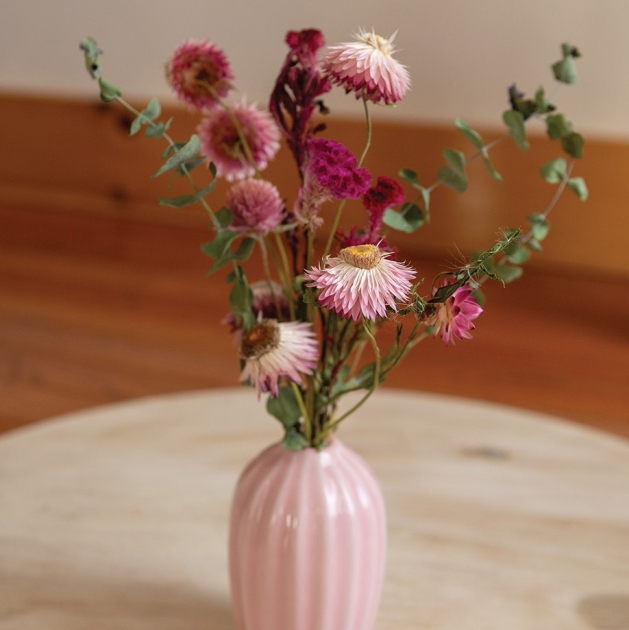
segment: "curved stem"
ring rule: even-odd
[[[366,144],[358,164],[359,168],[362,165],[370,147],[372,138],[372,123],[368,106],[368,101],[363,94],[363,101],[366,120],[367,126],[367,137]]]

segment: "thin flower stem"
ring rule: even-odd
[[[278,297],[274,289],[268,259],[268,252],[266,243],[263,237],[259,237],[257,240],[260,247],[264,272],[267,284],[275,305],[277,315],[279,319],[281,315],[281,309]]]
[[[331,249],[335,234],[339,224],[341,215],[346,202],[345,198],[340,203],[333,221],[324,252],[322,258],[323,260],[328,255]]]
[[[329,425],[329,430],[333,430],[346,418],[352,414],[357,410],[368,400],[378,387],[380,378],[381,359],[379,347],[374,336],[369,328],[367,320],[363,319],[363,328],[372,345],[375,354],[373,382],[371,387],[368,391],[357,403],[341,416]]]
[[[359,168],[363,163],[371,145],[372,135],[372,123],[368,106],[368,102],[363,93],[363,101],[366,120],[367,126],[367,137],[366,144],[358,164]]]
[[[304,437],[310,444],[312,436],[312,424],[301,393],[300,389],[297,384],[293,381],[291,381],[291,387],[295,396],[298,405],[303,418]]]

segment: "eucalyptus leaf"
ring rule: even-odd
[[[461,151],[448,148],[443,150],[443,155],[451,169],[464,179],[466,178],[465,173],[465,156]]]
[[[475,148],[480,149],[483,147],[482,137],[466,123],[460,119],[457,118],[455,121],[455,125],[463,134],[467,139]]]
[[[515,248],[510,251],[506,254],[510,262],[516,265],[524,264],[530,259],[531,253],[527,248],[519,244],[516,244]]]
[[[540,242],[544,240],[548,234],[550,227],[550,223],[544,218],[531,218],[530,215],[529,220],[531,224],[531,231],[533,238]],[[534,217],[536,215],[531,215]]]
[[[414,187],[418,189],[423,189],[419,182],[417,174],[414,170],[405,168],[399,171],[399,176],[408,183]]]
[[[309,447],[308,443],[304,436],[294,430],[290,430],[286,432],[286,433],[282,443],[282,446],[288,450],[295,451],[300,451],[305,449]]]
[[[385,212],[383,218],[383,223],[390,228],[407,233],[412,233],[422,225],[425,221],[425,217],[420,207],[410,201],[403,204],[400,213],[389,207]]]
[[[554,140],[562,138],[566,136],[572,132],[572,124],[563,114],[559,113],[557,114],[549,115],[546,119],[547,133],[550,139]]]
[[[213,190],[216,184],[216,180],[214,180],[204,188],[191,195],[185,195],[172,198],[160,198],[159,203],[163,206],[180,208],[197,203],[202,198],[203,198]]]
[[[161,112],[161,107],[159,101],[155,96],[148,103],[146,108],[142,111],[142,115],[145,119],[149,121],[153,121],[160,116]]]
[[[553,160],[543,165],[540,170],[542,176],[545,181],[549,183],[557,183],[563,180],[565,176],[567,164],[565,159],[560,157]]]
[[[494,272],[498,279],[502,280],[505,283],[509,283],[521,277],[523,273],[523,269],[519,266],[515,266],[505,263],[501,263],[503,264],[496,265]]]
[[[483,147],[481,149],[481,153],[485,167],[494,180],[500,183],[503,181],[502,176],[495,169],[489,157],[487,150]]]
[[[291,429],[299,424],[301,416],[301,411],[292,387],[279,387],[277,397],[268,397],[266,407],[268,413],[279,420],[287,430]]]
[[[219,225],[223,228],[228,227],[231,223],[233,219],[233,214],[231,210],[227,207],[223,206],[215,213],[215,217],[217,220]]]
[[[582,135],[575,132],[573,132],[561,138],[562,147],[565,152],[572,157],[580,159],[583,155],[583,149],[585,141]]]
[[[572,191],[583,201],[587,200],[589,193],[586,183],[582,177],[575,177],[569,179],[567,183],[567,187]]]
[[[218,231],[214,240],[204,244],[200,247],[203,253],[210,257],[218,259],[222,258],[229,249],[231,244],[237,236],[236,233],[226,229]]]
[[[503,119],[508,129],[511,136],[518,147],[522,150],[526,150],[529,148],[529,144],[526,139],[526,132],[524,122],[524,117],[521,112],[513,110],[506,110],[503,114]]]
[[[98,77],[98,81],[100,89],[100,96],[101,100],[105,102],[109,102],[114,100],[122,95],[122,91],[116,86],[102,77]]]
[[[196,156],[200,149],[200,142],[199,137],[195,134],[193,134],[187,143],[180,148],[172,155],[171,155],[161,167],[152,177],[156,177],[185,163]]]
[[[461,193],[465,192],[467,188],[467,179],[463,177],[453,169],[446,166],[443,166],[438,169],[437,178],[439,182]]]
[[[567,43],[563,43],[562,46],[562,59],[551,66],[554,77],[557,81],[568,84],[574,84],[577,80],[577,75],[575,59],[580,56],[579,50]]]
[[[252,238],[244,238],[241,242],[236,250],[233,255],[233,260],[244,261],[248,260],[252,253],[256,244],[256,240]]]

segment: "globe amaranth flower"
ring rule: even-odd
[[[404,301],[408,298],[415,270],[401,263],[387,259],[391,252],[382,251],[377,245],[365,244],[345,248],[340,251],[338,257],[327,257],[323,268],[315,267],[305,272],[305,277],[311,281],[307,286],[320,289],[318,300],[321,305],[334,311],[340,315],[357,320],[364,317],[374,321],[379,317],[386,317],[387,308],[397,311],[397,301]]]
[[[473,321],[482,313],[482,309],[472,294],[473,290],[469,285],[463,285],[455,290],[453,294],[442,303],[437,304],[435,312],[425,320],[427,324],[434,327],[434,335],[442,338],[446,345],[455,341],[455,337],[461,339],[468,339],[473,338],[469,331],[475,328]]]
[[[356,41],[330,47],[321,64],[332,82],[344,88],[346,92],[354,92],[357,98],[363,97],[375,103],[383,101],[387,104],[393,104],[401,100],[410,88],[410,76],[406,68],[393,57],[394,50],[392,44],[396,34],[387,39],[372,32],[361,31],[356,37]]]
[[[307,144],[307,155],[304,173],[304,183],[300,192],[300,196],[295,206],[294,213],[298,220],[304,223],[310,223],[315,222],[319,209],[324,202],[331,199],[338,199],[359,198],[366,192],[369,187],[371,176],[368,170],[359,166],[356,158],[350,150],[342,144],[333,140],[318,138],[310,140]]]
[[[302,374],[311,374],[318,358],[318,344],[311,324],[306,322],[278,322],[273,319],[263,319],[243,334],[240,349],[240,357],[245,363],[239,380],[244,383],[249,382],[256,387],[258,397],[265,392],[270,392],[272,396],[277,397],[280,377],[284,377],[296,382],[301,382]]]
[[[232,213],[233,217],[230,229],[237,232],[246,232],[264,235],[276,228],[284,218],[284,204],[276,187],[271,183],[265,180],[248,178],[238,182],[229,189],[226,196],[226,205]]]
[[[216,108],[207,112],[198,127],[198,133],[201,144],[201,153],[216,165],[218,175],[224,177],[229,181],[252,176],[258,171],[263,170],[279,149],[279,131],[269,113],[246,101],[242,101],[231,107],[230,112],[222,108]],[[232,115],[238,123],[244,142],[233,120]]]
[[[209,41],[198,42],[190,40],[180,45],[173,53],[166,65],[166,72],[167,78],[178,98],[192,108],[203,110],[216,106],[218,102],[217,97],[222,99],[230,93],[233,76],[227,58],[224,52]]]

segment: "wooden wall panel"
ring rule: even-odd
[[[18,208],[62,208],[68,212],[91,213],[149,223],[202,227],[208,222],[201,207],[177,210],[160,207],[155,199],[169,193],[167,176],[154,180],[149,175],[157,169],[162,146],[139,135],[128,139],[126,131],[130,118],[120,107],[93,102],[33,98],[6,94],[0,96],[0,115],[4,121],[3,138],[6,149],[0,153],[0,203]],[[471,185],[465,196],[442,187],[433,194],[432,224],[413,235],[402,235],[397,242],[407,254],[444,255],[451,258],[490,245],[500,228],[526,226],[526,214],[542,210],[555,190],[538,176],[538,166],[559,154],[557,145],[540,136],[531,137],[531,149],[523,154],[508,140],[492,151],[493,161],[506,180],[502,185],[492,181],[479,161],[470,166]],[[629,144],[590,139],[586,143],[585,156],[573,174],[585,177],[590,189],[590,201],[583,203],[570,193],[565,194],[552,216],[553,230],[545,244],[544,265],[556,264],[568,270],[629,276],[629,215],[625,210],[629,164]],[[374,130],[374,140],[366,165],[374,174],[395,175],[400,167],[414,168],[424,184],[430,183],[442,162],[441,151],[446,145],[470,151],[461,135],[455,129],[378,123]],[[328,133],[360,154],[366,131],[362,122],[329,118]],[[267,171],[291,204],[295,195],[296,174],[287,152],[283,150]],[[183,140],[194,130],[197,118],[183,109],[166,110],[165,116],[176,115],[172,135]],[[361,207],[356,203],[348,208],[343,224],[361,223],[365,217]],[[226,187],[222,185],[215,190],[214,205],[219,206]],[[481,131],[488,141],[497,134]]]

